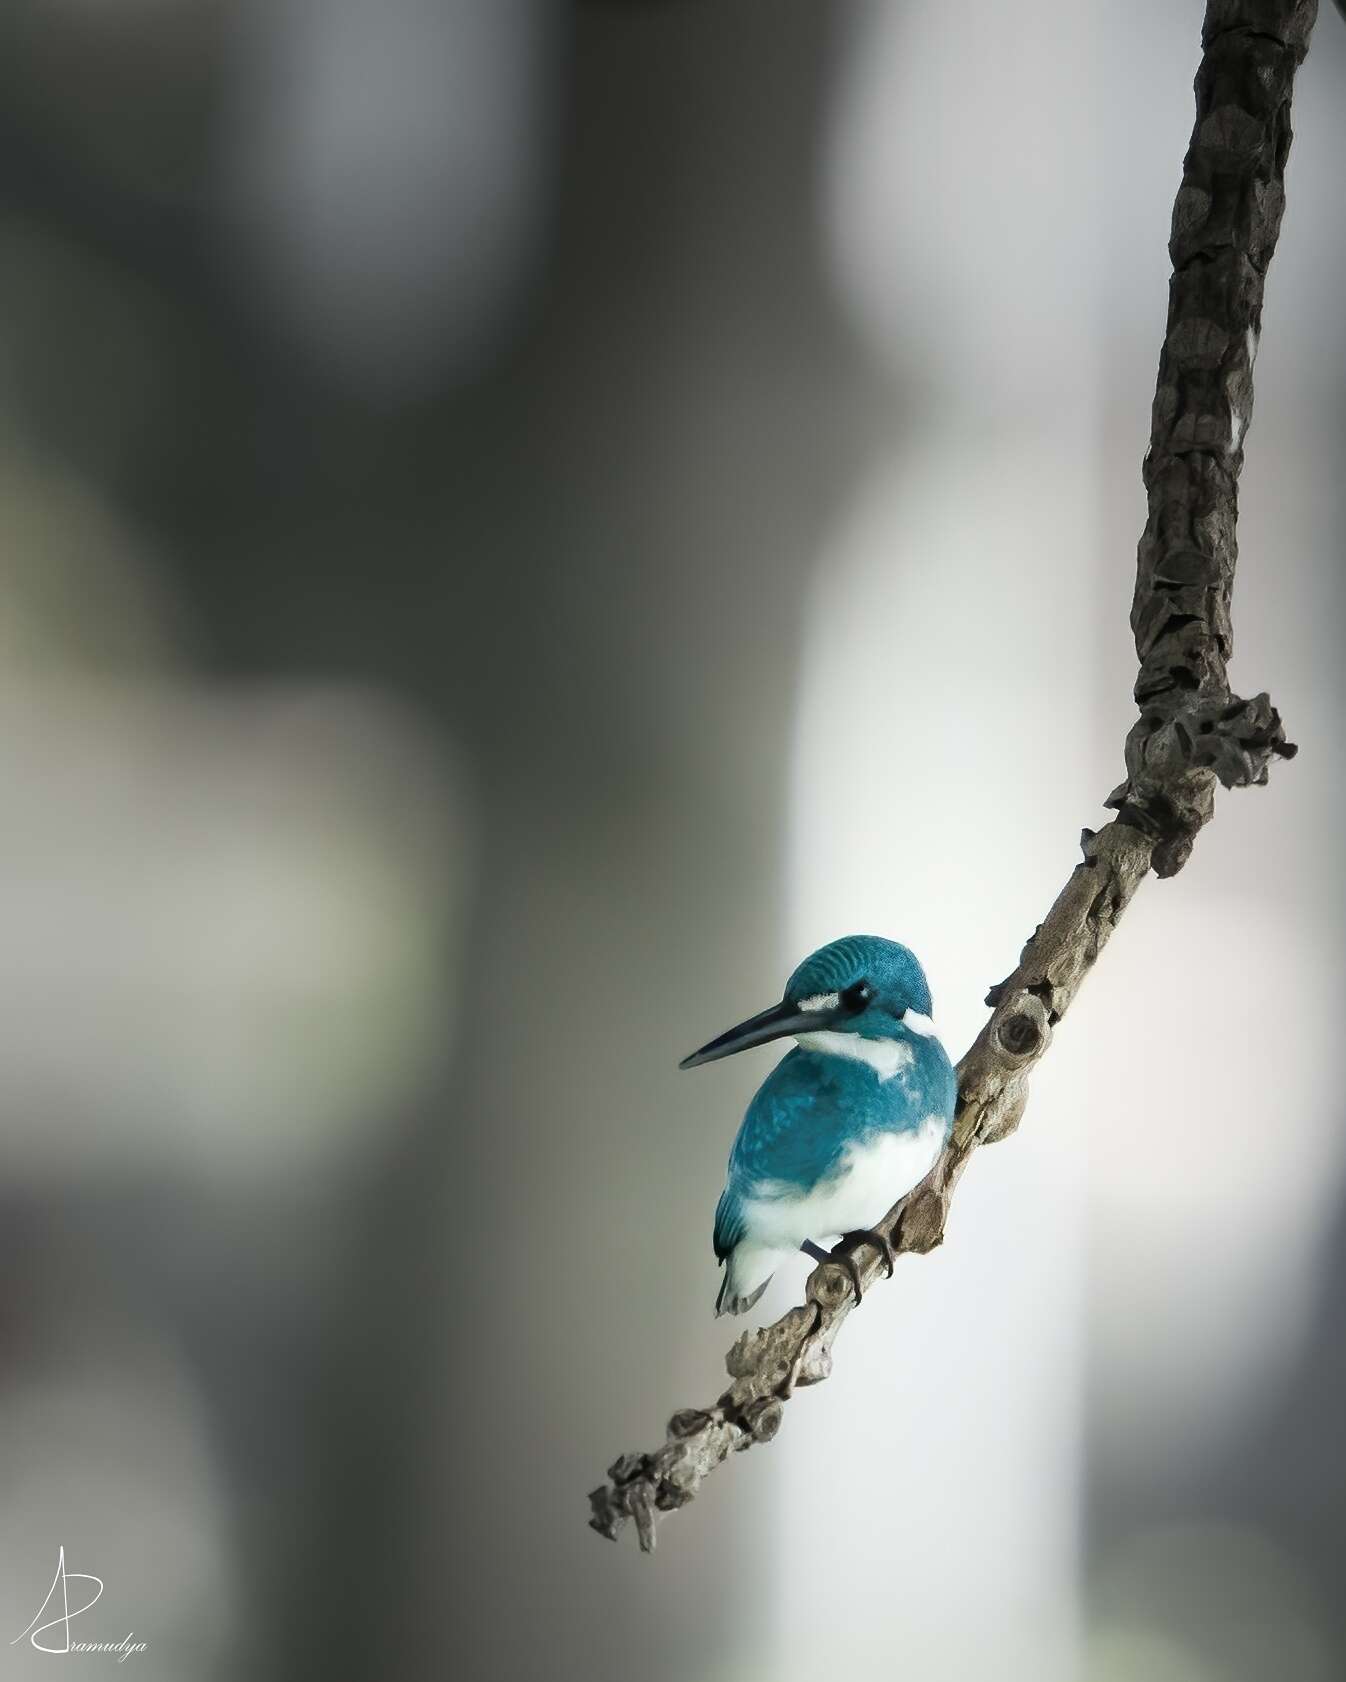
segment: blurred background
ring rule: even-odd
[[[880,1665],[940,1682],[1338,1682],[1346,1672],[1346,1133],[1337,1064],[1346,986],[1341,858],[1346,214],[1346,28],[1327,7],[1298,87],[1287,221],[1271,275],[1244,485],[1236,687],[1271,690],[1303,752],[1266,790],[1227,799],[1182,876],[1144,889],[1038,1075],[1022,1132],[971,1164],[941,1252],[911,1263],[846,1329],[832,1382],[798,1397],[774,1446],[723,1469],[645,1559],[586,1530],[586,1494],[621,1450],[654,1447],[670,1411],[717,1395],[732,1328],[714,1322],[709,1226],[735,1124],[771,1053],[680,1076],[677,1057],[770,1000],[804,951],[857,929],[907,940],[926,962],[944,1040],[960,1056],[1119,776],[1134,662],[1127,625],[1174,195],[1191,122],[1200,0],[986,6],[684,0],[568,6],[528,0],[10,0],[0,15],[0,1258],[0,1640],[20,1636],[65,1561],[106,1584],[71,1639],[146,1642],[126,1664],[148,1682],[337,1677],[778,1682]],[[0,1674],[38,1678],[52,1661],[19,1638]],[[804,1260],[761,1303],[767,1319],[799,1297]]]

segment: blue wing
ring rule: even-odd
[[[787,1055],[771,1073],[751,1101],[731,1152],[729,1186],[748,1187],[763,1180],[774,1180],[809,1188],[838,1165],[842,1152],[864,1122],[866,1111],[878,1096],[879,1085],[872,1071],[857,1062],[796,1049]]]
[[[732,1252],[744,1235],[745,1221],[739,1192],[731,1180],[722,1193],[716,1208],[713,1237],[714,1254],[721,1261]]]
[[[750,1104],[731,1153],[728,1181],[716,1222],[717,1237],[742,1229],[741,1201],[761,1180],[784,1182],[806,1191],[836,1170],[847,1147],[878,1132],[916,1129],[932,1114],[943,1114],[951,1125],[956,1099],[956,1076],[938,1040],[923,1038],[913,1046],[913,1063],[895,1078],[880,1081],[868,1064],[796,1048],[775,1067]]]

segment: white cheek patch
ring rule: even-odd
[[[911,1031],[924,1037],[933,1037],[936,1032],[932,1017],[908,1008],[904,1013],[901,1019],[903,1025]]]
[[[798,1008],[805,1012],[818,1012],[836,1009],[840,1003],[840,997],[837,992],[815,995],[798,1001]]]

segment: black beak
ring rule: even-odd
[[[734,1054],[785,1036],[822,1029],[838,1019],[838,1010],[800,1011],[786,1000],[729,1030],[681,1061],[678,1068],[687,1069]]]

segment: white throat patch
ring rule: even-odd
[[[895,1039],[870,1039],[851,1033],[823,1030],[796,1035],[797,1043],[806,1049],[820,1053],[848,1058],[865,1063],[874,1069],[880,1081],[887,1081],[912,1064],[914,1057],[911,1047]]]

